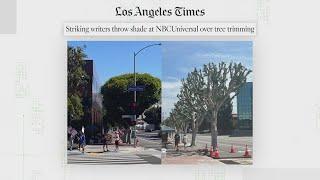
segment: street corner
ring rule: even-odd
[[[139,146],[133,147],[135,146],[119,146],[119,152],[126,153],[130,153],[143,152],[145,150],[144,147]]]

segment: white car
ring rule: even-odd
[[[144,129],[144,125],[142,124],[137,124],[136,127],[137,130],[143,130]]]

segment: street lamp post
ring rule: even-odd
[[[161,43],[154,43],[156,44],[152,44],[144,47],[140,49],[137,53],[135,51],[134,54],[134,88],[135,86],[134,93],[134,107],[136,111],[136,104],[137,100],[136,93],[136,88],[137,84],[136,77],[136,57],[139,53],[145,49],[146,49],[153,46],[161,46]],[[134,137],[134,145],[136,148],[136,134]],[[134,121],[136,121],[136,112],[134,112]],[[134,133],[137,133],[135,132],[136,130],[135,125],[134,127]]]

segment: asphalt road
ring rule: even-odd
[[[68,164],[76,164],[97,165],[123,165],[144,164],[161,164],[161,159],[152,155],[148,154],[140,153],[130,153],[116,152],[112,151],[103,153],[82,153],[76,150],[72,151],[68,151]]]
[[[139,146],[141,146],[147,149],[155,149],[160,151],[161,147],[161,140],[158,136],[159,131],[147,132],[146,132],[143,130],[139,130],[136,135],[139,141]]]
[[[109,152],[104,152],[101,145],[86,145],[85,148],[85,152],[83,153],[76,149],[72,151],[68,150],[67,153],[67,159],[68,164],[76,164],[99,165],[111,165],[134,164],[161,164],[161,152],[153,149],[146,149],[142,147],[136,147],[125,145],[120,145],[117,152],[114,145],[108,145]]]
[[[90,145],[86,146],[86,152],[84,153],[78,152],[80,151],[76,149],[72,151],[68,151],[68,164],[76,164],[99,165],[107,165],[140,164],[161,164],[161,151],[160,153],[161,145],[161,141],[158,135],[158,131],[148,132],[140,131],[136,134],[139,141],[138,147],[134,148],[133,145],[128,145],[124,144],[121,146],[119,146],[119,151],[116,153],[114,145],[109,145],[110,152],[103,152],[102,145]]]
[[[218,136],[218,148],[222,157],[230,158],[231,157],[243,157],[243,155],[246,149],[246,144],[247,146],[250,154],[252,157],[253,151],[252,137],[250,136],[235,137],[225,136]],[[159,151],[161,150],[161,140],[159,136],[158,138],[158,131],[149,132],[145,132],[141,130],[137,132],[137,136],[139,140],[139,145],[145,147],[146,149],[150,148],[151,149],[155,149]],[[206,144],[209,150],[210,148],[211,142],[211,138],[210,134],[197,134],[196,143],[196,144],[199,149],[206,148]],[[236,152],[237,153],[230,153],[231,147],[232,146],[233,146]],[[191,141],[191,134],[188,134],[188,138],[189,144]]]

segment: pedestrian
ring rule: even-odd
[[[70,136],[70,151],[72,151],[73,150],[74,138],[71,134]]]
[[[117,130],[115,133],[115,147],[116,147],[115,151],[119,151],[119,144],[120,138],[119,133]]]
[[[77,134],[78,134],[76,130],[72,128],[70,131],[70,151],[74,150],[73,149],[74,140],[75,140]]]
[[[69,145],[73,143],[71,141],[71,131],[72,127],[70,126],[68,126],[67,131],[67,138]],[[70,150],[72,150],[72,145],[71,146]],[[68,147],[67,149],[69,149]]]
[[[176,151],[180,151],[179,150],[180,136],[179,133],[176,133],[174,137],[175,141],[175,147]]]
[[[188,141],[187,136],[187,134],[184,134],[183,138],[182,142],[183,141],[184,146],[184,150],[186,150],[186,146]]]
[[[86,140],[85,139],[85,134],[82,132],[81,132],[79,140],[80,147],[79,150],[81,151],[82,148],[82,153],[84,153],[85,149]]]
[[[127,133],[127,144],[131,144],[131,129],[129,126]]]
[[[108,147],[108,134],[103,134],[102,140],[103,146],[103,152],[107,152],[109,152]],[[105,147],[106,147],[106,151],[105,151]]]
[[[162,141],[162,147],[167,148],[168,140],[168,133],[167,132],[163,132],[161,135]]]

